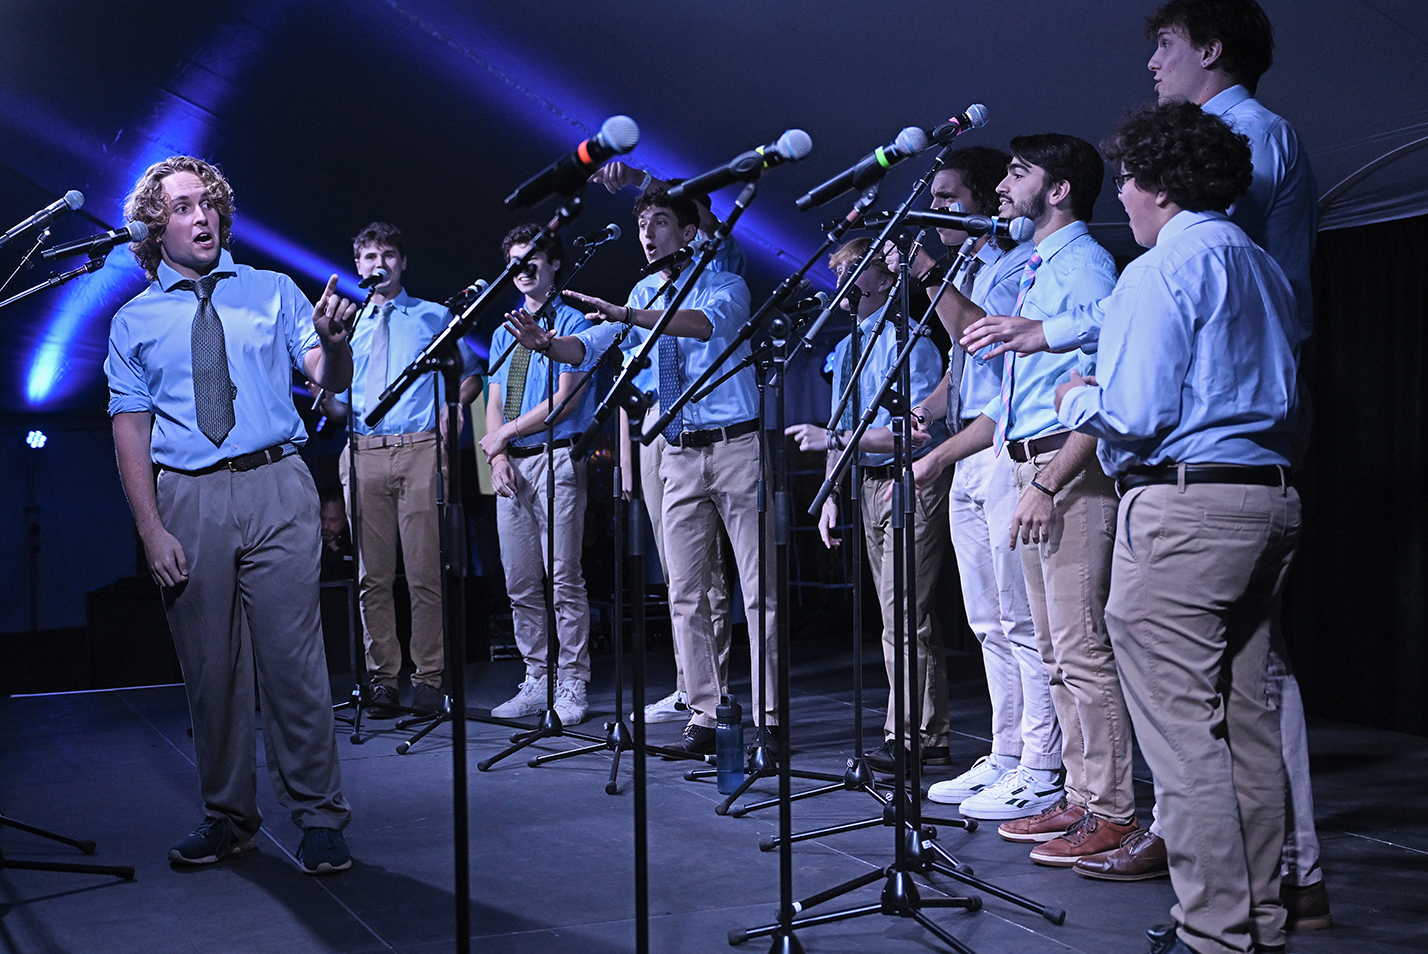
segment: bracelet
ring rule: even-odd
[[[624,324],[631,325],[634,323],[633,316],[633,310],[631,306],[627,305],[625,306],[625,315],[623,321]]]
[[[647,190],[653,178],[651,172],[646,169],[639,187],[642,193]]]
[[[1033,479],[1031,482],[1031,486],[1039,490],[1054,499],[1055,492],[1040,484],[1037,480]]]
[[[828,429],[828,438],[829,446],[836,450],[844,450],[841,432],[837,429]]]

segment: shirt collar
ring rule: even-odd
[[[1242,85],[1237,84],[1222,91],[1203,104],[1202,110],[1207,113],[1218,116],[1222,116],[1238,105],[1252,98],[1248,90]]]
[[[156,271],[156,280],[164,291],[172,291],[178,283],[189,280],[170,266],[161,258]],[[219,258],[212,274],[223,274],[232,275],[236,274],[236,265],[229,250],[221,247]]]
[[[886,302],[880,308],[866,317],[860,322],[859,327],[860,331],[865,335],[870,334],[877,326],[888,306],[888,302]]]
[[[1196,212],[1182,210],[1165,223],[1158,234],[1156,242],[1157,247],[1172,241],[1191,227],[1202,222],[1218,220],[1227,220],[1223,213],[1210,211]]]
[[[1036,244],[1036,252],[1040,255],[1043,262],[1047,261],[1063,248],[1082,235],[1089,235],[1089,229],[1085,222],[1077,220],[1059,229]]]

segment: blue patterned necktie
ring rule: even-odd
[[[1014,351],[1008,351],[1005,355],[1002,383],[1002,397],[1003,411],[998,421],[995,437],[995,454],[999,455],[1006,442],[1006,435],[1010,429],[1010,421],[1012,410],[1011,399],[1014,387],[1014,366],[1016,355]],[[1034,252],[1027,262],[1021,278],[1014,314],[1019,317],[1026,298],[1035,280],[1036,271],[1042,263],[1041,255]]]
[[[967,352],[958,344],[954,343],[949,358],[946,423],[950,434],[957,434],[963,428],[963,419],[960,389],[965,371]],[[976,274],[983,263],[979,258],[972,258],[964,269],[958,288],[970,301]]]
[[[862,344],[861,322],[856,322],[848,346],[844,353],[841,372],[840,390],[845,390],[852,379],[857,360],[855,356],[861,354]],[[855,412],[858,410],[850,396],[838,423],[838,429],[842,431],[852,430],[856,427]],[[867,396],[859,394],[859,399]]]
[[[663,410],[672,407],[682,391],[680,379],[678,346],[676,338],[666,332],[660,336],[658,343],[659,379],[658,385],[660,405]],[[675,416],[662,432],[667,441],[674,443],[683,431],[682,413]],[[673,298],[674,288],[671,284],[665,291],[662,297],[666,309]]]
[[[237,394],[229,370],[223,326],[211,298],[218,281],[229,273],[212,273],[195,282],[190,280],[179,282],[175,287],[193,291],[199,300],[191,329],[192,368],[196,418],[201,432],[216,446],[220,446],[235,425],[234,400]]]

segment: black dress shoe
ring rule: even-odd
[[[685,727],[681,740],[663,748],[701,756],[715,753],[715,731],[713,727],[705,727],[691,723]]]
[[[404,714],[404,710],[400,707],[398,692],[396,688],[380,684],[373,684],[370,701],[365,712],[369,718],[382,720],[395,719]]]
[[[878,749],[863,753],[863,761],[875,771],[885,774],[894,774],[896,770],[896,755],[894,740],[887,740]],[[949,746],[923,746],[920,751],[921,763],[923,767],[930,765],[951,765]],[[910,758],[907,765],[910,769]]]
[[[437,687],[422,683],[415,684],[411,709],[419,713],[427,713],[442,714],[445,709],[445,700],[442,693]]]

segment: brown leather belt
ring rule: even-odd
[[[225,470],[232,472],[245,472],[270,463],[275,463],[287,455],[290,444],[277,444],[259,451],[222,460],[206,467],[195,470],[187,470],[161,465],[161,469],[168,470],[188,476],[202,476]]]
[[[513,458],[526,458],[545,453],[547,446],[546,442],[541,444],[519,446],[507,445],[506,453]],[[575,443],[576,438],[563,438],[548,443],[552,450],[570,447]]]
[[[1006,449],[1013,460],[1017,462],[1026,462],[1039,455],[1060,449],[1067,441],[1073,432],[1068,430],[1038,438],[1012,441],[1008,440],[1006,444]]]
[[[694,431],[685,431],[669,442],[671,446],[691,448],[705,447],[719,442],[733,439],[756,431],[758,427],[758,419],[752,419],[726,427]]]
[[[1206,464],[1185,464],[1183,474],[1183,481],[1186,485],[1209,483],[1251,485],[1287,488],[1292,484],[1288,469],[1277,465],[1244,466]],[[1117,492],[1122,495],[1134,488],[1151,485],[1178,485],[1182,482],[1181,464],[1165,464],[1154,466],[1134,467],[1116,479]]]

